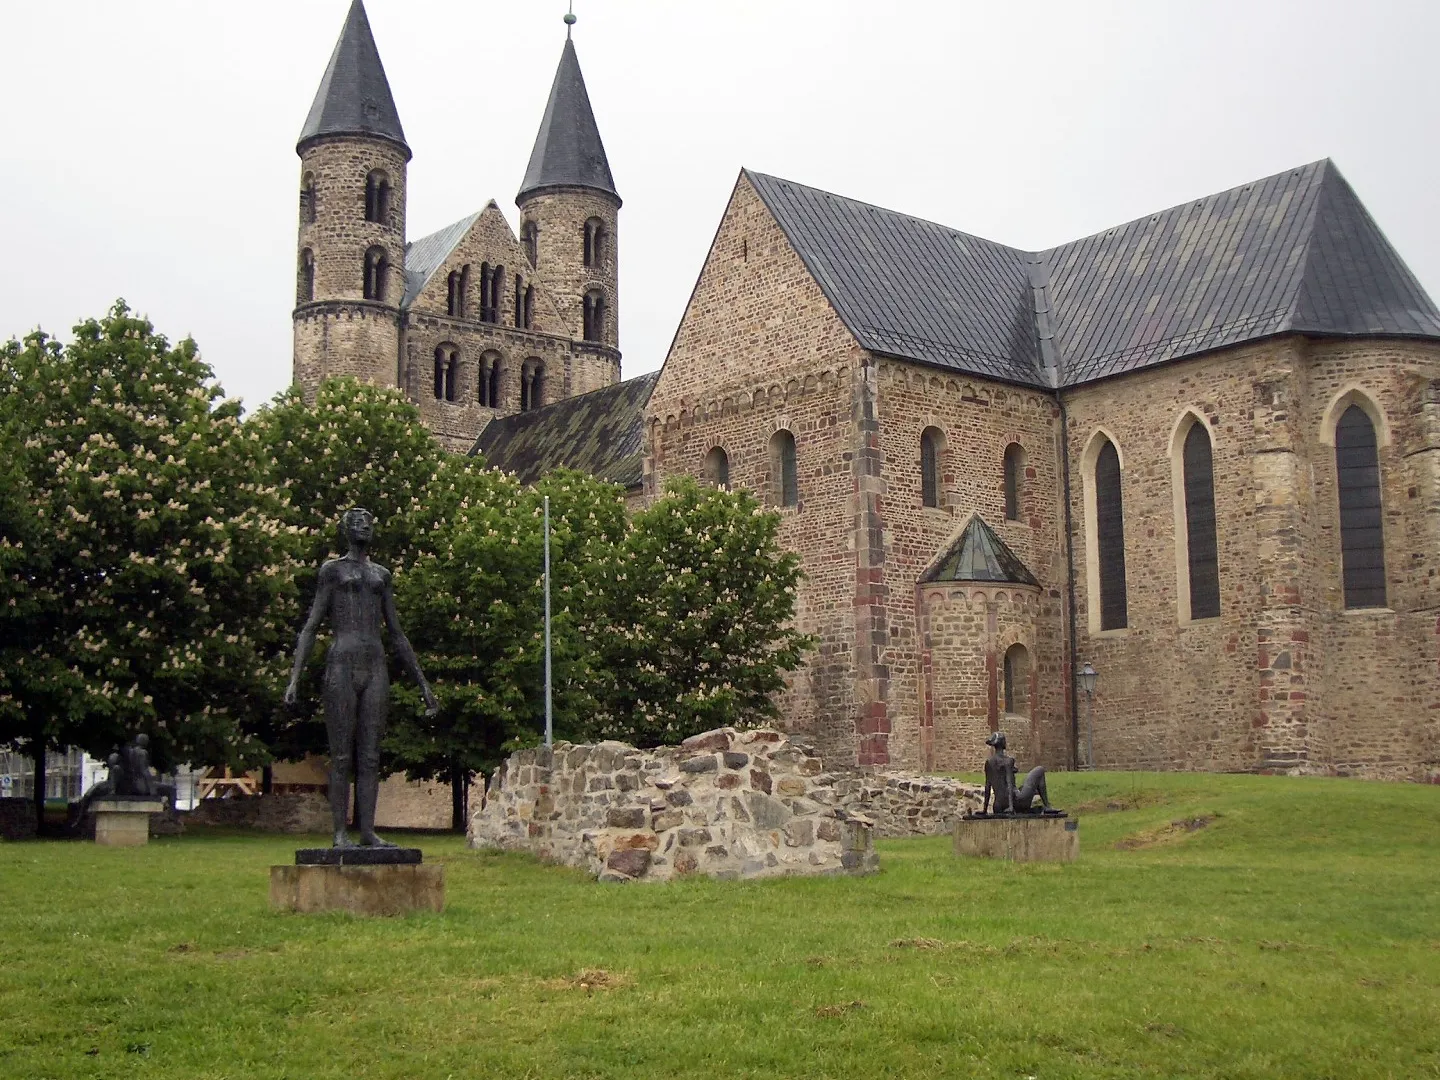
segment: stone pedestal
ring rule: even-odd
[[[163,812],[167,805],[162,799],[134,798],[130,799],[107,799],[94,801],[91,808],[95,815],[95,843],[101,846],[142,846],[148,843],[150,828],[150,814]]]
[[[273,909],[304,913],[343,911],[360,915],[397,915],[416,910],[440,912],[444,907],[444,866],[422,865],[419,849],[395,848],[326,848],[297,850],[297,865],[271,867],[270,898]]]
[[[1079,852],[1078,820],[1056,816],[1023,815],[1012,817],[982,817],[962,818],[954,824],[954,852],[958,855],[1005,859],[1018,862],[1043,861],[1075,861]]]

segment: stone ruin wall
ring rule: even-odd
[[[584,869],[603,880],[666,880],[695,873],[729,879],[805,874],[864,873],[879,868],[871,837],[943,833],[964,810],[978,805],[978,789],[952,780],[827,770],[812,747],[770,730],[740,732],[727,728],[696,735],[679,746],[645,751],[617,742],[524,750],[513,755],[495,772],[467,833],[471,847],[525,851],[547,860]]]

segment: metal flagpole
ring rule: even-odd
[[[544,607],[545,681],[545,744],[548,748],[553,745],[552,684],[551,632],[551,594],[549,497],[545,496],[543,501],[544,509]]]

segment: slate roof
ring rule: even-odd
[[[871,351],[1005,381],[1045,387],[1072,385],[1286,332],[1341,336],[1440,337],[1440,314],[1333,164],[1324,160],[1139,219],[1048,251],[1022,252],[951,228],[747,170],[746,175],[860,345]]]
[[[405,255],[405,292],[400,306],[407,309],[418,296],[425,285],[467,233],[484,211],[478,211],[433,233],[406,244]]]
[[[593,113],[573,42],[567,38],[517,201],[546,188],[565,186],[591,188],[608,194],[619,200],[604,148]]]
[[[659,375],[657,371],[582,395],[568,398],[531,412],[494,419],[484,428],[471,452],[483,454],[488,464],[516,474],[522,483],[533,483],[552,468],[565,467],[581,470],[629,489],[639,487],[642,477],[641,462],[645,405]]]
[[[313,138],[329,135],[370,135],[391,140],[410,153],[362,0],[353,1],[299,138],[297,149]]]
[[[979,515],[974,514],[959,538],[920,579],[922,583],[954,581],[959,582],[989,582],[1019,584],[1038,587],[1038,581],[1023,563]]]

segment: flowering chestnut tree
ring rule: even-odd
[[[149,733],[157,760],[242,764],[264,753],[242,730],[252,714],[274,708],[286,644],[277,630],[293,620],[297,532],[281,521],[279,493],[264,478],[238,402],[227,400],[191,339],[174,346],[119,301],[105,317],[80,323],[66,346],[39,332],[0,347],[0,435],[6,458],[0,560],[5,576],[5,634],[0,643],[0,741],[18,741],[34,752],[75,744],[101,756],[136,730]]]
[[[574,471],[555,471],[533,487],[522,487],[512,475],[485,468],[480,460],[447,458],[410,528],[415,555],[403,575],[396,575],[397,601],[410,637],[442,707],[434,718],[425,717],[412,687],[397,684],[393,693],[406,704],[393,715],[386,747],[389,757],[414,779],[446,780],[452,787],[452,824],[463,829],[466,815],[465,792],[477,772],[494,766],[513,743],[533,743],[543,727],[543,498],[549,495],[551,519],[553,700],[555,728],[563,736],[583,730],[598,707],[597,691],[607,683],[594,647],[584,634],[600,592],[598,582],[611,568],[614,551],[626,528],[622,489]]]
[[[604,576],[603,623],[592,630],[608,682],[593,734],[646,746],[670,743],[719,726],[753,726],[779,715],[773,696],[784,687],[784,674],[797,668],[811,640],[793,626],[796,592],[801,576],[798,555],[780,548],[778,514],[764,510],[750,493],[703,487],[690,477],[671,479],[663,496],[633,516],[609,573]]]

